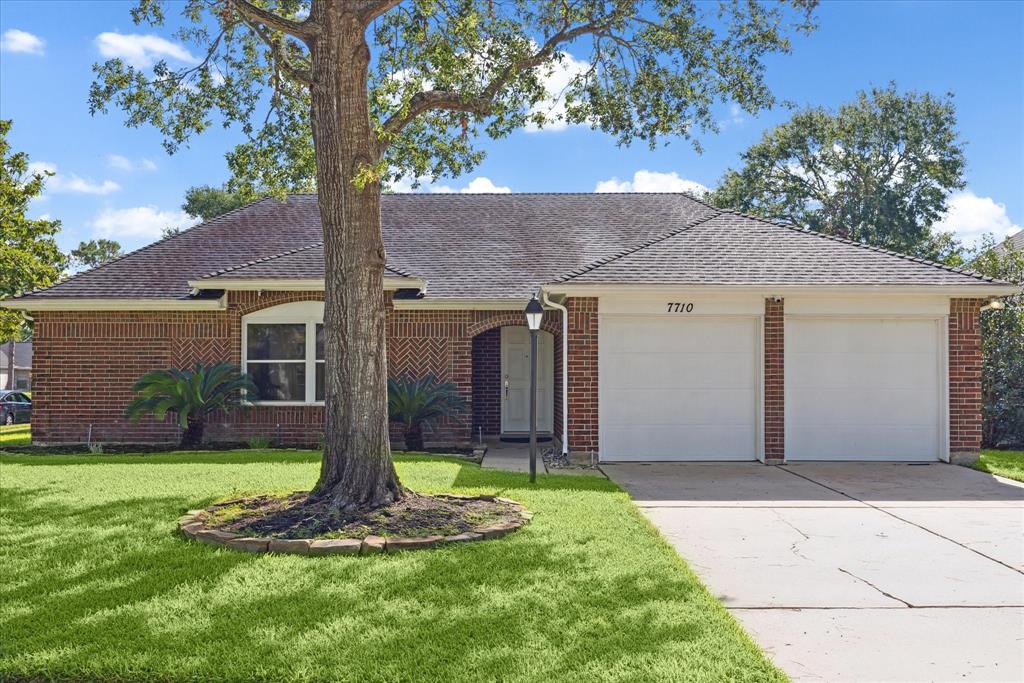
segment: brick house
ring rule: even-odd
[[[529,346],[522,310],[535,293],[546,306],[539,347],[538,426],[573,454],[619,460],[948,460],[975,456],[981,444],[979,312],[990,300],[1016,292],[1016,287],[975,274],[718,209],[682,194],[519,194],[463,195],[384,195],[381,220],[389,259],[382,290],[388,309],[388,361],[391,374],[432,375],[455,384],[469,406],[466,415],[427,434],[428,443],[463,444],[480,435],[517,435],[527,430]],[[207,438],[238,441],[259,433],[293,443],[314,443],[322,429],[322,347],[317,341],[323,314],[324,249],[315,195],[292,195],[287,202],[263,199],[51,287],[2,303],[28,311],[35,320],[33,439],[39,443],[81,442],[90,428],[94,441],[161,442],[178,438],[173,423],[127,422],[122,415],[133,382],[147,370],[220,360],[237,363],[252,375],[261,392],[252,409],[209,426]]]

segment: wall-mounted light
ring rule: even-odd
[[[992,299],[985,305],[981,307],[981,310],[1000,310],[1005,308],[1005,304],[1002,300],[998,299]]]

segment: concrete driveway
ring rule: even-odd
[[[805,463],[770,468],[757,463],[657,463],[602,466],[609,477],[623,487],[714,593],[782,669],[799,681],[1024,681],[1024,488],[973,470],[945,464]]]

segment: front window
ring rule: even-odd
[[[324,401],[324,346],[322,316],[322,304],[310,302],[303,302],[266,309],[246,317],[243,322],[243,359],[245,371],[249,373],[257,389],[257,395],[250,398],[259,403],[316,403]]]

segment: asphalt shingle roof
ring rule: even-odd
[[[382,224],[390,274],[420,277],[428,282],[428,298],[524,298],[549,282],[600,283],[787,284],[984,285],[993,279],[716,209],[683,194],[577,194],[395,194],[382,196]],[[26,297],[38,298],[188,298],[190,281],[212,276],[251,279],[317,279],[323,276],[322,228],[315,195],[291,195],[285,203],[269,198],[253,203]]]

